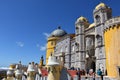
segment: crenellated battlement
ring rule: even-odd
[[[116,28],[118,24],[119,26],[120,22],[120,16],[116,17],[110,19],[105,22],[105,24],[104,31],[108,30],[108,29],[116,26]]]

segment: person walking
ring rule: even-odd
[[[98,69],[97,71],[97,75],[101,76],[101,80],[103,80],[103,77],[101,69]]]
[[[81,80],[81,73],[80,68],[77,72],[78,78],[78,80]]]
[[[93,78],[93,80],[95,80],[96,75],[95,71],[92,76]]]

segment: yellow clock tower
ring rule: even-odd
[[[47,43],[46,57],[46,64],[47,66],[49,56],[54,53],[54,50],[56,45],[56,41],[61,37],[67,34],[66,32],[59,27],[57,28],[59,29],[54,30],[50,35],[48,38]]]

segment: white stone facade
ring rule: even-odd
[[[86,70],[87,69],[93,68],[95,71],[99,69],[99,68],[104,70],[104,72],[106,71],[105,60],[106,60],[104,42],[104,38],[103,33],[104,35],[104,29],[106,29],[109,24],[113,24],[117,23],[117,20],[119,20],[119,18],[112,18],[112,11],[110,7],[106,6],[100,6],[99,9],[97,8],[94,9],[93,12],[94,21],[93,24],[90,24],[87,20],[86,18],[82,17],[78,18],[76,22],[75,23],[75,32],[74,37],[71,37],[71,34],[66,35],[60,38],[60,39],[56,44],[55,51],[55,55],[58,54],[64,53],[64,58],[65,62],[64,62],[66,67],[69,68],[73,67],[82,69]],[[111,20],[111,23],[110,22]],[[61,50],[62,49],[64,50]]]

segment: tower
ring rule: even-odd
[[[96,23],[95,30],[95,50],[96,64],[96,70],[100,69],[104,69],[104,72],[106,68],[105,65],[105,59],[106,59],[105,55],[104,44],[105,46],[104,41],[103,32],[105,25],[104,26],[105,21],[111,18],[112,16],[111,8],[110,8],[106,5],[103,3],[99,3],[101,4],[97,5],[93,12],[94,20],[95,25]]]
[[[56,58],[55,57],[51,55],[52,56],[49,56],[47,67],[48,66],[47,68],[48,70],[48,80],[60,80],[60,65]]]
[[[113,18],[112,18],[106,21],[105,24],[106,28],[104,28],[104,34],[105,44],[106,58],[106,64],[107,74],[110,78],[116,78],[116,80],[120,80],[120,35],[119,37],[120,33],[120,17],[115,17]],[[109,79],[111,80],[113,79]]]
[[[39,68],[40,66],[41,68],[44,64],[42,63],[44,62],[43,55],[40,60]]]
[[[28,66],[27,73],[27,80],[35,80],[35,71],[34,66],[35,66],[33,62],[32,61],[32,65],[31,62]]]
[[[19,64],[16,65],[15,76],[16,80],[22,80],[22,74],[23,76],[22,69],[22,65],[20,60]]]
[[[56,44],[56,41],[60,38],[53,36],[52,36],[48,38],[47,43],[46,58],[46,66],[48,62],[48,57],[52,54],[54,53],[54,49]]]
[[[7,73],[7,80],[14,80],[14,76],[13,78],[14,73],[13,70],[8,70]]]
[[[19,69],[17,69],[15,73],[16,80],[22,80],[22,71]]]
[[[76,40],[76,44],[75,42],[76,48],[76,52],[75,57],[76,55],[76,61],[75,59],[76,63],[75,61],[75,66],[80,68],[81,69],[85,69],[85,30],[89,25],[89,24],[86,18],[85,18],[81,16],[82,17],[78,18],[75,24],[76,28],[75,30]]]
[[[61,37],[67,34],[64,30],[61,29],[61,27],[58,27],[58,29],[54,30],[50,35],[48,38],[47,43],[46,58],[46,64],[47,66],[49,56],[54,53],[54,50],[56,45],[56,41]]]

